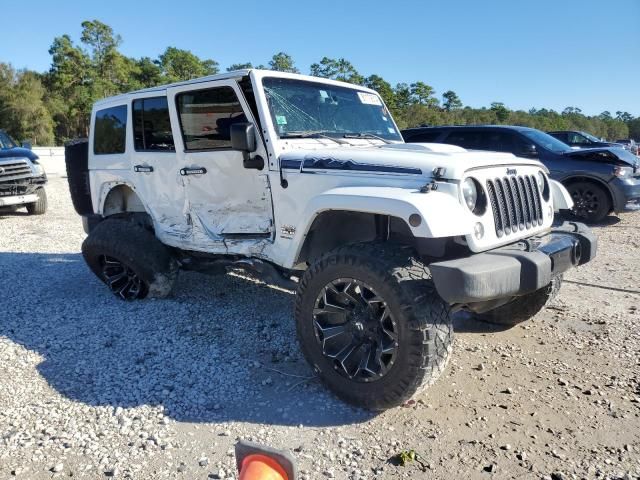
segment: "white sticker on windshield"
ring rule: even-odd
[[[286,125],[287,123],[286,116],[282,115],[276,115],[276,123],[279,125]]]
[[[361,102],[361,103],[371,105],[381,106],[382,104],[381,100],[380,99],[377,95],[371,93],[363,92],[357,92],[359,98]]]
[[[390,127],[388,127],[388,132],[392,134],[395,134],[396,132],[394,128]]]
[[[325,90],[321,90],[319,91],[321,98],[325,99],[329,97],[328,93]]]

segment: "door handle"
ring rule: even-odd
[[[154,171],[153,167],[152,166],[144,165],[136,165],[132,168],[134,168],[134,172],[145,173],[150,173]]]
[[[206,168],[202,167],[197,167],[195,168],[184,168],[180,169],[180,173],[182,176],[191,175],[199,175],[206,174],[207,172]]]

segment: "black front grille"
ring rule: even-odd
[[[487,190],[493,213],[496,232],[497,236],[500,237],[538,226],[543,224],[543,214],[539,188],[534,174],[524,176],[511,176],[487,180]]]

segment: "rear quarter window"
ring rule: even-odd
[[[95,115],[94,128],[94,143],[93,150],[95,155],[114,154],[124,154],[126,146],[127,105],[112,107],[97,111]]]

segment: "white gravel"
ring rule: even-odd
[[[48,479],[53,478],[235,478],[232,449],[238,437],[292,450],[307,479],[440,478],[484,478],[639,478],[640,467],[640,215],[622,215],[622,221],[597,230],[601,238],[600,257],[592,264],[568,276],[574,283],[565,284],[556,304],[526,325],[502,332],[460,319],[453,360],[444,377],[416,403],[375,416],[338,402],[320,385],[300,355],[294,335],[291,294],[231,276],[212,277],[182,272],[171,299],[126,303],[113,298],[86,267],[78,250],[85,234],[71,205],[65,179],[52,178],[48,190],[51,211],[39,218],[20,213],[0,216],[0,274],[2,314],[0,318],[0,478]],[[395,453],[415,448],[428,471],[415,462],[401,468],[388,461]],[[599,284],[620,290],[597,288],[581,284]]]

